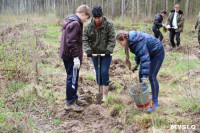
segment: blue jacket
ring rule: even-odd
[[[140,69],[142,76],[143,77],[147,78],[149,76],[150,66],[151,59],[155,56],[161,54],[159,53],[163,52],[163,46],[159,39],[158,39],[151,35],[146,33],[144,33],[137,31],[130,31],[129,34],[129,48],[131,52],[135,54],[135,60],[137,64],[140,64]]]

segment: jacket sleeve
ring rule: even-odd
[[[154,22],[155,25],[157,26],[161,26],[162,28],[162,23],[159,23],[160,18],[161,20],[160,16],[156,16]]]
[[[140,46],[139,50],[140,49],[137,53],[137,56],[140,60],[140,69],[142,76],[142,77],[147,78],[149,76],[150,66],[150,59],[148,50],[145,44],[143,43],[146,43],[142,41],[142,43],[141,41],[138,45]]]
[[[134,57],[136,64],[140,64],[140,58],[137,56]]]
[[[199,16],[196,22],[195,26],[196,28],[199,24],[200,16]]]
[[[184,14],[182,14],[181,16],[181,20],[178,24],[177,23],[178,27],[183,26],[184,22]]]
[[[79,23],[77,21],[76,23],[72,23],[69,27],[68,29],[69,31],[67,39],[68,48],[70,49],[70,54],[74,57],[78,57],[79,55],[79,51],[77,45],[79,45],[78,42],[78,38],[77,33],[78,35],[80,30],[78,29],[81,28]]]
[[[83,33],[83,39],[82,37],[84,48],[84,50],[87,54],[88,51],[92,51],[90,42],[88,36],[89,36],[88,33],[88,27],[86,26]]]
[[[115,46],[115,32],[113,24],[109,24],[108,27],[109,25],[108,36],[108,41],[106,50],[111,52],[112,53]]]
[[[167,19],[167,25],[170,25],[171,17],[172,13],[171,15],[171,12],[170,12]]]

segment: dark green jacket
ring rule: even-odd
[[[198,19],[197,19],[195,27],[197,28],[198,26],[199,24],[200,25],[200,16],[198,16]],[[200,26],[199,26],[199,30],[200,30]]]
[[[184,15],[182,11],[180,9],[177,16],[177,21],[178,29],[176,29],[176,32],[183,32],[184,24]],[[169,14],[167,21],[167,25],[170,25],[170,27],[174,27],[172,25],[173,18],[175,13],[175,10],[172,10]]]
[[[85,52],[92,51],[93,54],[104,54],[106,50],[107,52],[108,50],[111,54],[112,53],[115,46],[115,31],[112,23],[108,21],[104,16],[102,22],[100,29],[101,30],[97,30],[97,29],[94,22],[93,17],[91,20],[85,27],[83,34],[83,43]]]

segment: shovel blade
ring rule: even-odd
[[[97,104],[102,104],[103,94],[102,93],[98,93],[96,94],[96,98],[97,102],[96,100]]]

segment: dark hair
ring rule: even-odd
[[[101,6],[94,6],[92,10],[92,13],[93,17],[102,17],[103,16],[103,12]]]
[[[166,14],[168,13],[164,10],[160,12],[162,13],[161,14],[163,13]]]

